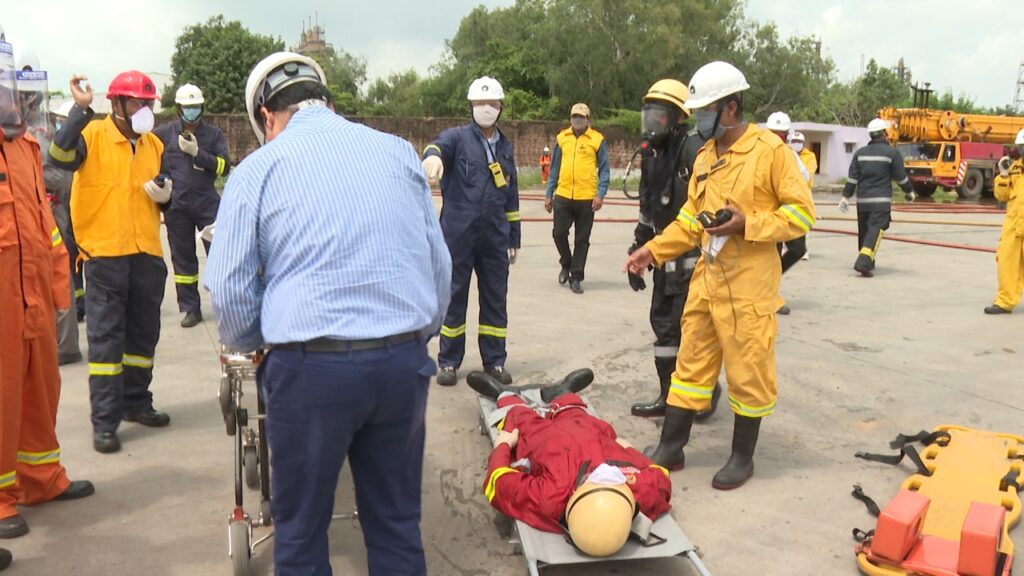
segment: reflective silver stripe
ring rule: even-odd
[[[902,185],[908,182],[909,180],[909,178],[904,178],[904,179],[900,181],[896,184],[901,185]]]
[[[675,358],[678,353],[678,347],[674,346],[654,346],[654,353],[655,357],[666,357]]]
[[[891,203],[892,199],[889,197],[876,197],[862,198],[858,197],[857,204],[882,203]]]
[[[858,183],[858,179],[852,178],[848,178],[847,182],[849,183],[856,184]]]
[[[882,162],[891,164],[893,160],[891,157],[883,156],[865,156],[867,155],[858,157],[858,161],[865,162]]]

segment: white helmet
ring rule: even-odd
[[[550,151],[549,147],[545,146],[543,150],[544,153],[549,153]]]
[[[198,106],[204,104],[205,100],[202,92],[198,86],[188,83],[178,88],[175,95],[175,103],[180,106]]]
[[[716,61],[706,64],[696,71],[688,84],[690,95],[686,102],[686,109],[691,110],[699,109],[733,94],[746,90],[750,88],[742,72],[732,65],[721,61]]]
[[[38,56],[31,46],[19,38],[12,35],[7,37],[6,41],[12,45],[15,67],[19,71],[43,71]]]
[[[890,124],[886,120],[879,118],[874,118],[867,124],[867,129],[869,133],[883,132],[890,128]]]
[[[791,128],[791,119],[786,113],[779,111],[773,113],[767,118],[766,125],[767,129],[774,132],[788,132]]]
[[[64,118],[67,118],[70,112],[74,105],[73,101],[70,100],[65,102],[58,107],[51,112],[56,116]]]
[[[1015,138],[1015,145],[1024,145],[1024,129],[1021,129],[1017,134]]]
[[[261,146],[265,141],[265,132],[260,109],[269,100],[286,87],[302,82],[316,82],[326,87],[326,77],[322,68],[314,59],[292,52],[278,52],[266,57],[255,66],[248,77],[245,92],[246,111],[252,127]]]
[[[800,131],[794,131],[789,134],[788,142],[792,143],[793,142],[798,142],[805,143],[805,136]]]
[[[467,99],[471,101],[488,100],[504,100],[504,92],[500,83],[495,79],[487,76],[483,76],[474,80],[470,85],[468,90]]]

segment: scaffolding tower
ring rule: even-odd
[[[1015,93],[1013,104],[1014,109],[1018,112],[1024,112],[1024,61],[1023,59],[1019,67]]]

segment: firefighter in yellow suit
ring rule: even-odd
[[[682,343],[672,381],[660,443],[644,451],[655,463],[675,471],[684,467],[683,447],[687,444],[696,413],[709,407],[719,366],[725,361],[729,402],[735,416],[732,452],[727,464],[714,476],[712,487],[725,490],[740,487],[753,474],[753,457],[761,419],[774,411],[777,393],[774,345],[777,331],[775,313],[783,302],[778,292],[782,272],[776,244],[807,234],[814,223],[814,207],[808,186],[786,144],[775,135],[743,120],[743,91],[749,88],[743,74],[729,63],[712,62],[697,70],[689,84],[691,94],[686,106],[694,113],[699,133],[708,140],[697,156],[689,186],[688,198],[675,221],[663,233],[632,254],[626,263],[627,270],[639,275],[650,265],[669,261],[698,245],[703,253],[694,273],[682,321]],[[723,224],[704,227],[700,222],[705,211],[713,215],[726,211],[730,218]]]
[[[996,256],[998,267],[998,291],[994,304],[984,309],[987,314],[1010,314],[1019,302],[1024,291],[1024,155],[1013,161],[1008,157],[1002,158],[998,164],[999,172],[994,181],[994,194],[997,200],[1007,204],[1006,215],[1002,229]],[[1015,143],[1019,151],[1024,152],[1024,128],[1016,136]]]

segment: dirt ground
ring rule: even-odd
[[[754,479],[736,492],[712,490],[710,478],[728,457],[732,418],[725,403],[708,423],[695,427],[687,454],[687,470],[673,474],[673,517],[696,543],[710,571],[717,575],[856,574],[851,529],[874,527],[863,505],[849,496],[856,482],[883,504],[912,470],[854,459],[856,450],[885,451],[895,434],[951,423],[1020,434],[1024,420],[1024,313],[990,318],[981,311],[994,297],[996,274],[993,254],[885,241],[875,279],[862,279],[852,269],[857,240],[849,236],[814,231],[809,239],[810,258],[785,275],[782,291],[794,313],[780,317],[777,349],[780,397],[777,412],[763,424]],[[169,281],[154,386],[157,407],[172,414],[172,426],[162,430],[122,425],[123,452],[102,456],[91,449],[86,364],[66,366],[59,427],[64,462],[73,477],[93,480],[98,493],[86,500],[22,509],[33,530],[27,537],[2,543],[17,556],[10,575],[137,575],[170,576],[231,574],[226,525],[233,503],[233,443],[225,433],[216,399],[219,371],[214,315],[205,296],[206,322],[199,328],[184,330]],[[629,404],[656,394],[648,317],[649,293],[632,293],[621,270],[633,225],[601,222],[595,225],[583,296],[557,284],[558,265],[548,222],[523,222],[524,250],[512,271],[509,294],[509,368],[518,383],[549,382],[578,367],[592,367],[598,377],[586,395],[622,436],[641,446],[657,440],[661,421],[630,417]],[[456,388],[432,388],[429,403],[422,528],[431,575],[525,575],[524,560],[500,534],[481,487],[489,445],[477,430],[479,413],[473,393],[461,382]],[[357,522],[338,519],[330,530],[335,574],[365,574],[365,555]],[[894,224],[891,234],[995,247],[998,228]],[[544,574],[692,574],[685,559],[672,558],[658,561],[544,569]],[[352,512],[352,484],[346,473],[339,487],[336,513]],[[253,573],[272,574],[272,545],[256,549]],[[469,322],[469,353],[462,373],[479,367],[475,325]],[[635,207],[609,204],[599,215],[605,218],[635,218]],[[819,196],[819,215],[838,216],[834,197]],[[540,202],[523,200],[523,217],[545,217]],[[1001,215],[961,215],[942,218],[999,222]],[[856,230],[853,222],[821,221],[822,227]]]

